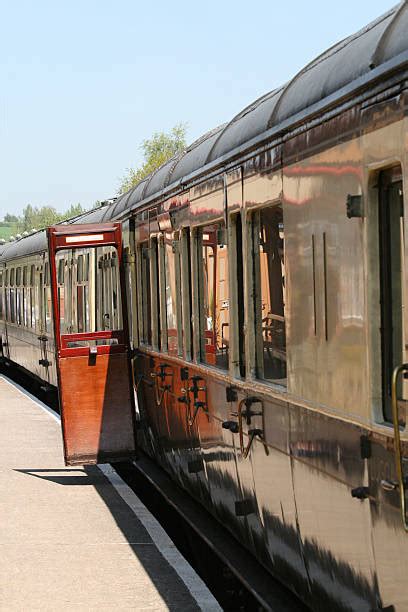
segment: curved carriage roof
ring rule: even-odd
[[[186,183],[187,179],[205,167],[228,159],[241,148],[249,148],[268,133],[289,127],[304,116],[332,103],[347,93],[379,77],[384,73],[408,63],[408,0],[405,0],[361,30],[333,46],[307,65],[285,85],[263,96],[248,106],[229,122],[209,132],[163,165],[108,207],[87,213],[74,222],[90,223],[121,217],[126,211],[139,207],[143,202],[157,197]],[[36,246],[39,237],[30,236],[4,249],[4,256],[9,255],[24,244],[24,251],[28,252],[26,246],[29,242]]]

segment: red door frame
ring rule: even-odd
[[[121,295],[123,332],[90,332],[75,334],[77,340],[95,338],[111,338],[116,337],[122,346],[129,347],[129,340],[126,302],[125,281],[122,263],[122,253],[123,255],[121,223],[107,223],[103,224],[61,225],[48,227],[49,262],[52,281],[51,285],[54,322],[55,339],[58,356],[71,356],[87,354],[87,348],[83,353],[83,348],[68,348],[66,342],[66,336],[73,336],[73,334],[60,336],[60,315],[58,298],[57,275],[55,256],[58,251],[71,249],[104,246],[113,246],[117,248]],[[104,352],[117,352],[117,345],[103,346]]]
[[[67,342],[72,341],[106,339],[116,339],[118,344],[98,345],[96,349],[98,355],[121,353],[127,353],[128,375],[128,381],[130,392],[133,429],[136,450],[136,419],[131,366],[129,355],[129,339],[125,282],[125,275],[123,267],[123,251],[121,223],[115,222],[114,223],[63,225],[52,226],[47,229],[52,302],[54,323],[54,335],[56,347],[58,385],[61,389],[61,383],[59,359],[63,357],[89,356],[89,348],[85,346],[81,347],[69,347]],[[60,311],[58,297],[57,269],[55,256],[57,252],[64,250],[89,247],[94,248],[100,246],[114,246],[117,252],[120,286],[123,330],[115,331],[110,330],[95,332],[88,332],[60,335]],[[62,406],[61,422],[65,441],[65,424]]]

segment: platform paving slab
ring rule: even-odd
[[[117,487],[118,476],[109,477],[110,466],[64,467],[60,423],[43,409],[41,404],[3,376],[0,377],[0,611],[119,610],[171,610],[187,612],[199,610],[221,610],[211,594],[140,501],[124,483]]]

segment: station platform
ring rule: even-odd
[[[0,611],[65,610],[129,610],[220,611],[220,606],[200,578],[182,556],[162,528],[134,493],[109,465],[68,468],[64,467],[59,418],[43,404],[0,374]]]

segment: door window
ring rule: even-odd
[[[383,414],[386,421],[392,422],[391,395],[391,382],[393,369],[405,361],[406,333],[404,316],[406,299],[405,294],[405,276],[404,253],[405,247],[403,190],[400,167],[381,173],[379,180],[379,234],[381,313],[381,325],[382,335],[381,339]],[[397,391],[399,398],[408,398],[407,381],[400,378]]]
[[[200,330],[201,330],[203,351],[202,358],[205,363],[227,370],[229,357],[230,317],[229,283],[228,268],[228,250],[227,233],[224,223],[218,223],[201,228],[198,235],[200,296],[202,296],[201,323]]]
[[[149,248],[149,242],[145,242],[140,245],[141,283],[142,312],[140,336],[141,336],[141,343],[151,346],[152,344],[152,311],[151,296],[152,290],[151,286],[150,261],[151,250],[155,248],[157,251],[157,243],[153,243]]]
[[[282,205],[265,208],[254,214],[253,221],[254,264],[255,294],[255,317],[257,348],[257,374],[258,378],[272,381],[286,385],[286,339],[285,316],[285,270],[284,247],[284,230]]]

